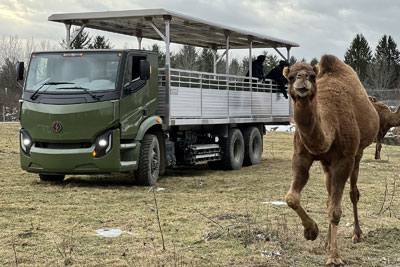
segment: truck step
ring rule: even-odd
[[[121,161],[120,164],[120,169],[122,172],[126,171],[130,171],[134,169],[134,168],[137,164],[137,161]]]
[[[196,144],[194,145],[190,145],[186,147],[184,159],[185,159],[185,164],[193,165],[194,164],[199,162],[203,162],[219,160],[221,159],[221,150],[218,144]]]

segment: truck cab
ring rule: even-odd
[[[158,105],[158,69],[157,54],[148,51],[128,50],[70,50],[55,52],[38,52],[32,54],[23,95],[20,102],[21,140],[21,163],[22,169],[40,174],[41,179],[63,179],[65,174],[121,172],[136,169],[138,162],[132,154],[141,145],[135,140],[138,135],[139,128],[145,120],[151,118],[151,123],[147,123],[146,127],[157,126],[161,129],[161,118],[155,115]]]

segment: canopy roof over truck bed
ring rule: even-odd
[[[180,44],[211,48],[215,50],[229,48],[234,49],[249,48],[249,42],[252,41],[252,48],[285,48],[289,50],[292,47],[299,47],[297,43],[276,38],[265,35],[242,30],[182,14],[163,9],[145,9],[141,10],[115,11],[55,14],[48,18],[49,21],[60,22],[69,25],[74,25],[133,36],[157,40],[164,40],[161,33],[165,33],[167,29],[165,21],[169,19],[170,29],[170,42]],[[226,38],[229,34],[229,44],[227,45]]]

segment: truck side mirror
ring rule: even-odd
[[[140,79],[143,80],[148,80],[150,77],[151,72],[151,68],[150,63],[146,60],[140,60]]]
[[[24,62],[18,62],[16,66],[16,69],[17,81],[22,81],[24,78]]]

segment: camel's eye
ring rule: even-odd
[[[313,73],[309,75],[309,79],[312,81],[315,81],[316,75]]]
[[[289,75],[288,78],[289,82],[293,82],[295,79],[295,75],[293,74],[291,75]]]

